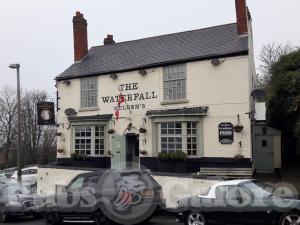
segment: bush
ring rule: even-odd
[[[187,157],[186,153],[185,153],[181,151],[174,151],[172,152],[163,152],[159,153],[158,158],[161,160],[170,160],[185,161]]]
[[[71,158],[74,160],[79,160],[84,161],[92,159],[91,158],[91,157],[81,154],[76,153],[72,153]]]

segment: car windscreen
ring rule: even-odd
[[[242,185],[245,188],[251,192],[255,197],[260,198],[264,198],[269,197],[271,196],[273,191],[273,187],[263,182],[258,182],[255,181],[251,182],[247,182]]]
[[[20,194],[29,195],[31,192],[24,186],[17,184],[13,185],[10,185],[6,186],[1,189],[2,194],[7,195],[13,195]]]

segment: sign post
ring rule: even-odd
[[[56,124],[55,119],[55,110],[54,103],[52,102],[39,102],[41,103],[37,103],[38,119],[38,125],[54,125]]]

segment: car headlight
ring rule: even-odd
[[[176,206],[176,208],[179,208],[179,201],[177,201]]]

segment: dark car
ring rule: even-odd
[[[299,199],[275,196],[275,189],[271,186],[265,183],[254,180],[236,180],[217,183],[200,195],[196,197],[188,198],[181,200],[177,202],[178,221],[188,225],[205,225],[210,223],[233,224],[267,224],[290,225],[300,225],[300,203]]]
[[[35,197],[33,194],[26,186],[19,183],[10,183],[12,184],[1,185],[0,188],[0,222],[5,222],[14,217],[19,216],[27,216],[31,215],[35,217],[39,217],[40,216],[37,210],[37,206],[35,204]]]
[[[152,177],[147,171],[141,171],[125,170],[121,171],[113,170],[100,171],[82,174],[75,177],[63,191],[63,192],[54,196],[48,196],[44,203],[43,209],[45,222],[48,225],[55,225],[63,222],[70,223],[91,223],[102,224],[112,222],[119,224],[137,224],[142,223],[150,219],[156,210],[161,207],[164,207],[162,195],[162,188]]]

